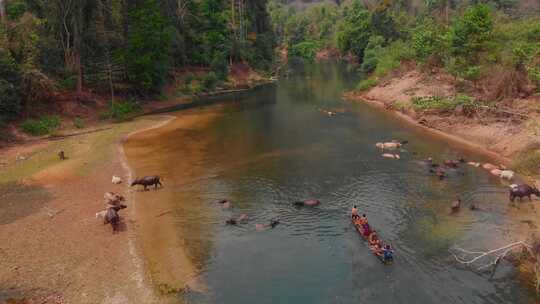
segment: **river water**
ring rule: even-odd
[[[458,266],[449,251],[454,244],[469,249],[488,249],[516,240],[513,232],[522,228],[521,219],[532,213],[529,205],[512,209],[508,205],[505,184],[478,168],[466,167],[450,172],[448,180],[442,182],[432,177],[418,161],[431,156],[436,160],[464,158],[479,161],[486,159],[462,147],[451,145],[369,106],[343,101],[342,92],[358,83],[356,73],[340,62],[312,65],[293,64],[289,77],[238,98],[233,98],[225,104],[192,111],[217,114],[201,128],[169,127],[168,131],[144,141],[145,151],[159,151],[159,158],[136,167],[141,176],[146,165],[166,177],[164,190],[140,194],[149,197],[158,193],[174,207],[173,221],[183,244],[188,248],[188,257],[196,266],[198,277],[207,287],[205,291],[186,293],[180,297],[190,303],[527,303],[534,301],[533,295],[519,280],[513,267],[504,262],[493,277]],[[384,266],[376,259],[350,224],[348,213],[355,203],[384,240],[394,246],[396,257],[394,265]],[[392,139],[409,140],[399,160],[384,159],[373,143]],[[323,204],[314,208],[296,208],[291,201],[318,198]],[[242,213],[249,214],[249,222],[237,226],[225,226],[225,220]],[[464,199],[464,208],[457,214],[450,214],[449,205],[459,195]],[[274,229],[256,231],[255,223],[267,223],[275,217],[282,222]],[[193,167],[191,182],[179,181],[178,174],[185,171],[186,162]],[[223,198],[231,199],[234,209],[222,209],[216,201]],[[196,146],[198,156],[195,160],[186,156],[191,144]],[[480,206],[481,211],[470,211],[467,207],[474,202]],[[338,112],[333,116],[327,115],[324,111]]]

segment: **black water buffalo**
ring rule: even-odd
[[[296,201],[292,203],[296,206],[302,207],[300,206],[316,206],[320,204],[320,201],[315,199],[309,199],[311,200],[300,201]]]
[[[115,208],[108,208],[105,217],[105,221],[106,223],[110,223],[112,227],[114,234],[118,229],[118,227],[120,222],[120,218],[117,212],[117,209]]]
[[[531,186],[524,184],[514,184],[510,186],[509,196],[510,202],[514,202],[515,198],[519,196],[520,200],[524,197],[528,197],[530,201],[532,201],[531,196],[533,194],[539,197],[540,197],[540,192],[535,186]]]
[[[148,186],[152,186],[153,185],[157,190],[158,184],[160,187],[164,187],[161,183],[161,178],[158,176],[146,176],[144,177],[139,179],[135,179],[131,184],[131,186],[137,185],[141,185],[144,186],[144,190],[146,191]]]

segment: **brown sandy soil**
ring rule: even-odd
[[[179,190],[182,186],[204,176],[196,164],[203,160],[206,144],[203,138],[194,137],[197,131],[204,128],[219,115],[214,109],[200,110],[189,110],[176,114],[178,118],[162,128],[137,133],[130,136],[125,145],[125,152],[133,171],[134,177],[158,173],[164,180],[164,188],[157,191],[135,191],[134,196],[137,203],[137,221],[140,225],[140,238],[144,255],[147,261],[148,269],[155,287],[164,295],[172,295],[189,290],[200,292],[206,291],[206,284],[197,278],[199,261],[209,250],[211,235],[206,238],[207,242],[196,241],[193,245],[190,240],[197,240],[196,236],[211,234],[211,229],[192,223],[180,225],[175,215],[180,207],[182,216],[192,215],[198,218],[211,215],[197,196]],[[160,151],[160,142],[170,138],[170,143],[166,145],[167,151]],[[165,160],[174,162],[174,166],[167,166]]]
[[[391,109],[401,117],[417,125],[421,120],[425,128],[441,131],[447,137],[451,137],[461,142],[477,148],[508,163],[515,154],[533,143],[540,141],[540,137],[533,128],[528,127],[531,123],[536,124],[540,121],[540,117],[536,112],[526,110],[532,107],[540,98],[534,96],[528,99],[514,101],[519,107],[522,112],[528,113],[531,118],[527,121],[518,121],[492,116],[479,117],[481,116],[466,117],[460,113],[448,113],[444,114],[424,112],[419,114],[410,108],[411,100],[414,97],[441,96],[454,96],[456,92],[451,77],[440,75],[431,76],[414,70],[385,81],[366,92],[350,92],[344,95],[346,99],[361,101],[380,106],[387,109]],[[396,110],[403,107],[407,110]]]
[[[115,185],[111,183],[111,175],[117,175],[128,181],[128,171],[122,164],[122,154],[118,151],[120,139],[133,130],[150,126],[163,121],[164,117],[145,117],[126,123],[111,125],[105,130],[55,141],[40,141],[2,151],[0,155],[8,164],[0,168],[0,238],[2,245],[0,249],[0,303],[9,299],[26,300],[20,303],[155,303],[155,297],[148,281],[135,239],[137,224],[134,217],[134,203],[128,198],[128,209],[120,212],[123,219],[122,231],[113,235],[111,228],[95,218],[95,213],[104,209],[103,194],[108,191],[126,194],[127,184]],[[60,149],[65,150],[68,160],[60,161],[55,153]],[[15,155],[24,155],[25,159],[16,161]]]

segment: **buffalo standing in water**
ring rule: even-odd
[[[309,200],[301,201],[295,201],[293,204],[296,206],[300,206],[298,207],[305,206],[316,206],[320,204],[320,201],[318,200],[313,199]]]
[[[532,201],[531,196],[533,194],[539,197],[540,197],[540,192],[536,187],[527,185],[525,184],[514,184],[510,186],[510,188],[509,197],[511,202],[514,202],[515,198],[518,197],[520,198],[520,202],[523,197],[528,197],[530,201]]]
[[[144,190],[147,191],[147,187],[153,185],[157,190],[158,184],[160,187],[164,187],[161,183],[161,178],[158,176],[146,176],[144,177],[139,179],[135,179],[131,184],[131,186],[138,185],[142,185],[144,186]]]

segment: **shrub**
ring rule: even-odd
[[[409,60],[414,58],[414,52],[404,41],[398,40],[392,43],[388,46],[381,49],[378,55],[378,62],[377,67],[374,72],[375,76],[381,77],[385,75],[390,72],[399,68],[403,60]]]
[[[538,173],[538,168],[540,168],[540,149],[532,149],[526,148],[515,157],[512,166],[518,172],[527,175],[534,175]]]
[[[218,76],[212,71],[203,77],[202,82],[202,86],[205,90],[209,91],[214,90],[219,81]]]
[[[10,19],[15,20],[19,19],[25,12],[27,9],[26,3],[23,1],[11,1],[6,4],[6,8],[8,15]]]
[[[77,117],[76,117],[73,122],[74,126],[78,129],[83,129],[85,126],[84,122],[81,118]]]
[[[109,103],[109,110],[101,114],[101,118],[106,119],[114,119],[118,121],[121,121],[133,118],[141,109],[140,105],[133,101],[117,101]]]
[[[378,80],[373,78],[369,78],[361,81],[360,82],[357,86],[356,89],[360,91],[365,91],[370,89],[378,84]]]
[[[452,98],[447,98],[438,96],[428,97],[412,97],[412,107],[416,110],[421,110],[434,109],[446,111],[454,110],[458,106],[463,106],[465,112],[470,111],[476,107],[476,103],[473,98],[463,95],[459,95]]]
[[[35,136],[39,136],[48,134],[56,130],[60,125],[60,118],[57,116],[44,116],[37,120],[29,119],[24,121],[21,126],[23,131],[28,134]]]
[[[294,45],[289,49],[289,54],[292,56],[299,57],[310,61],[314,60],[316,54],[319,47],[317,43],[309,41],[305,41]]]
[[[377,56],[381,53],[382,46],[385,42],[384,37],[380,36],[372,36],[369,40],[368,44],[365,50],[363,60],[361,67],[361,71],[365,73],[369,73],[376,69],[379,61]]]

